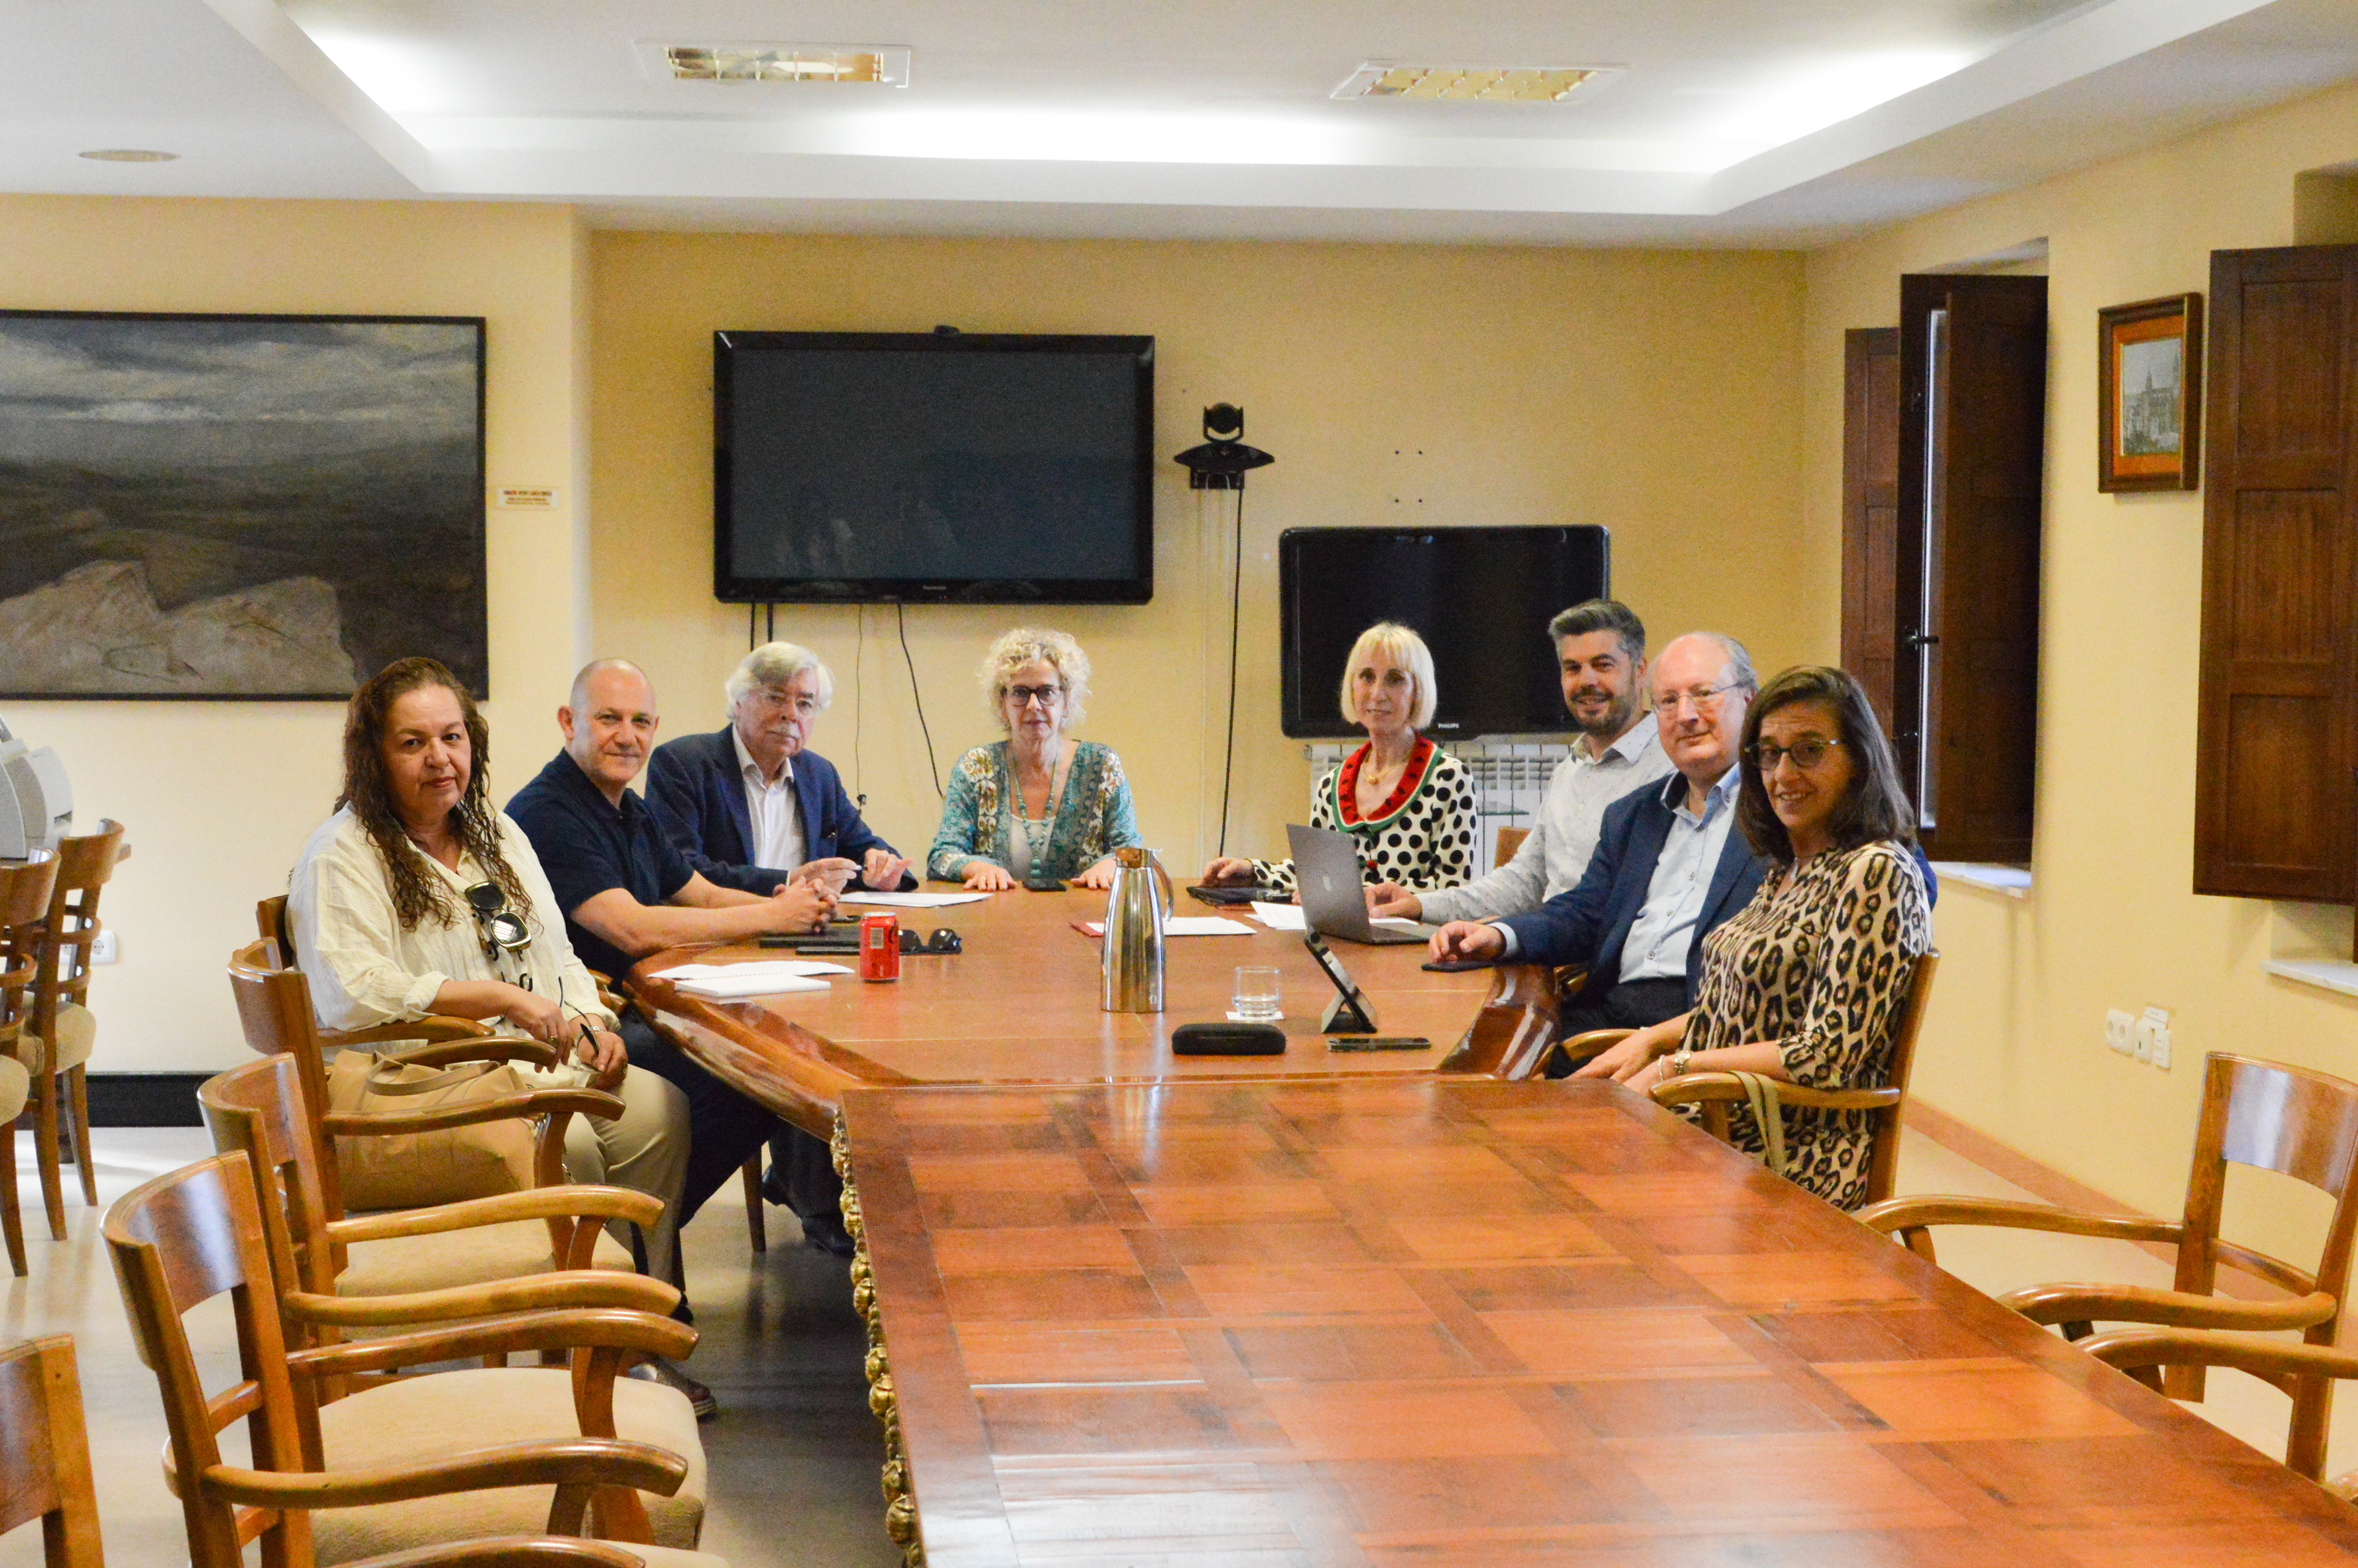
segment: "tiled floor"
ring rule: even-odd
[[[702,1428],[711,1469],[711,1501],[704,1545],[737,1568],[892,1568],[899,1559],[882,1534],[878,1434],[865,1407],[861,1336],[842,1261],[795,1246],[792,1217],[771,1209],[772,1250],[762,1260],[751,1256],[733,1182],[688,1230],[687,1257],[702,1340],[693,1368],[717,1390],[725,1413]],[[0,1286],[0,1346],[58,1331],[77,1337],[109,1559],[119,1566],[187,1561],[179,1513],[160,1479],[161,1417],[153,1379],[133,1354],[111,1271],[97,1240],[97,1214],[69,1199],[70,1241],[46,1239],[27,1160],[21,1173],[32,1201],[31,1277]],[[1963,1230],[1941,1233],[1942,1264],[1970,1282],[1994,1292],[2040,1280],[2096,1279],[2168,1285],[2161,1261],[2126,1244]],[[203,1132],[190,1130],[103,1130],[96,1137],[103,1197],[110,1201],[145,1178],[211,1152]],[[2280,1454],[2287,1402],[2265,1385],[2219,1373],[2207,1404],[2190,1407],[2271,1454]],[[1904,1145],[1900,1190],[2025,1197],[2030,1195],[1914,1133]],[[2330,1474],[2358,1465],[2358,1394],[2341,1400]],[[0,1568],[27,1568],[40,1562],[39,1531],[24,1529],[0,1540]],[[212,1325],[226,1342],[226,1319]]]

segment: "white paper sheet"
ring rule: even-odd
[[[840,902],[849,904],[866,904],[888,907],[924,909],[944,907],[982,901],[991,895],[981,892],[965,892],[948,893],[916,892],[850,892],[842,895]]]
[[[730,964],[689,963],[654,973],[654,977],[682,982],[699,981],[721,976],[743,980],[758,977],[786,977],[800,978],[856,973],[851,967],[828,961],[810,959],[778,959]]]
[[[685,994],[710,1000],[740,1000],[758,996],[808,991],[826,991],[830,988],[824,979],[772,973],[749,976],[721,975],[681,982],[678,989]]]
[[[1250,935],[1251,927],[1242,923],[1217,916],[1178,916],[1166,918],[1163,930],[1166,936]]]
[[[1271,930],[1300,932],[1306,931],[1304,910],[1298,904],[1281,904],[1256,901],[1251,905],[1254,916]]]

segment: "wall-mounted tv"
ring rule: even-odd
[[[1152,337],[1139,336],[719,331],[715,333],[715,595],[725,602],[1145,602],[1152,591]]]
[[[1421,633],[1433,654],[1438,701],[1435,737],[1561,733],[1569,727],[1545,626],[1561,609],[1609,593],[1609,535],[1602,525],[1289,529],[1279,541],[1283,731],[1293,738],[1333,738],[1362,733],[1340,716],[1337,698],[1345,663],[1359,633],[1380,620],[1404,623]]]

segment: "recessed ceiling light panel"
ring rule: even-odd
[[[636,49],[648,73],[662,81],[738,83],[836,82],[905,88],[909,83],[911,50],[903,47],[768,42],[696,43],[640,40]]]
[[[1367,61],[1330,95],[1336,100],[1391,99],[1416,101],[1545,103],[1561,102],[1584,84],[1602,76],[1617,74],[1620,68],[1587,66],[1480,66],[1419,64],[1389,61]]]
[[[178,160],[181,155],[170,152],[152,149],[106,148],[83,151],[78,154],[80,157],[92,160],[122,163],[159,163]]]

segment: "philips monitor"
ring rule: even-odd
[[[715,334],[715,596],[728,602],[1140,603],[1152,597],[1152,337],[719,331]]]
[[[1435,738],[1563,733],[1569,726],[1546,626],[1560,610],[1609,593],[1609,536],[1602,526],[1485,526],[1455,528],[1313,528],[1286,530],[1279,540],[1283,733],[1293,738],[1337,738],[1361,733],[1339,711],[1338,696],[1349,651],[1362,631],[1379,621],[1400,622],[1421,633],[1433,655],[1438,703],[1431,732]]]

